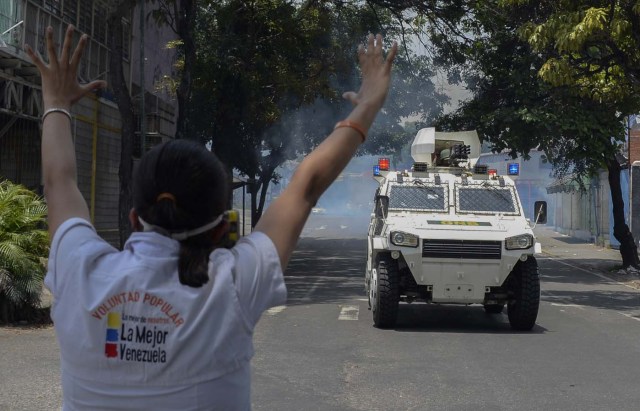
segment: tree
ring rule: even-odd
[[[542,49],[532,50],[529,43],[521,37],[521,33],[536,33],[545,38],[541,31],[531,29],[529,21],[537,22],[552,18],[558,7],[545,2],[512,1],[509,7],[500,8],[500,1],[476,2],[473,15],[478,23],[475,40],[459,48],[471,58],[467,78],[475,96],[454,115],[443,117],[438,124],[444,127],[472,127],[498,151],[509,148],[513,157],[520,153],[526,156],[530,149],[537,147],[545,151],[558,176],[571,173],[579,183],[603,167],[608,170],[613,203],[614,221],[614,235],[621,244],[620,250],[624,268],[638,267],[637,249],[624,219],[624,206],[620,185],[620,166],[616,157],[624,140],[624,116],[638,111],[638,98],[634,95],[622,92],[614,93],[619,87],[612,77],[600,72],[594,72],[573,83],[565,75],[560,82],[549,69],[553,56]],[[554,30],[562,32],[557,26]]]
[[[236,169],[256,183],[250,186],[252,197],[252,222],[256,222],[262,213],[269,183],[279,180],[275,170],[284,162],[307,152],[331,131],[332,126],[348,109],[338,93],[359,86],[356,72],[355,47],[370,31],[386,31],[387,41],[400,36],[400,26],[387,11],[366,6],[343,4],[336,6],[326,2],[252,1],[233,0],[209,3],[200,9],[196,34],[198,56],[194,86],[191,123],[200,139],[212,141],[214,150],[230,170]],[[436,91],[431,80],[433,73],[427,64],[427,56],[417,57],[408,48],[404,59],[416,57],[411,66],[406,60],[395,65],[398,74],[384,111],[380,115],[362,152],[384,150],[396,150],[412,137],[399,126],[402,117],[419,114],[428,117],[440,111],[444,100]]]
[[[43,228],[46,223],[45,218],[47,210],[44,200],[33,192],[20,185],[13,184],[6,180],[0,182],[0,320],[5,323],[17,319],[17,314],[20,310],[37,308],[40,303],[40,299],[46,267],[47,256],[49,251],[49,235]]]
[[[307,128],[298,124],[303,115],[301,111],[283,121],[284,113],[290,113],[312,103],[319,98],[333,99],[335,95],[329,85],[330,55],[336,50],[331,48],[329,33],[325,28],[330,24],[327,13],[322,10],[299,9],[285,1],[228,1],[213,4],[202,10],[198,34],[198,82],[193,98],[200,103],[193,107],[196,129],[203,140],[211,140],[215,151],[230,171],[236,169],[256,183],[250,185],[252,208],[252,222],[257,222],[263,206],[268,183],[277,178],[274,174],[276,168],[285,160],[292,157],[305,147],[294,148],[291,134],[287,129],[296,128],[305,134],[318,132],[318,127]],[[306,116],[313,123],[316,116]]]
[[[538,72],[539,76],[547,82],[557,87],[566,87],[573,93],[614,110],[619,118],[640,112],[640,99],[637,94],[640,89],[640,5],[635,1],[565,1],[561,2],[543,1],[534,3],[534,11],[544,10],[537,19],[520,25],[519,33],[544,60]],[[615,152],[609,151],[603,156],[599,156],[600,163],[607,169],[613,206],[614,226],[614,236],[619,242],[624,268],[633,267],[640,270],[640,262],[635,241],[624,218],[624,202],[620,185],[620,173],[622,169]],[[619,129],[619,133],[599,136],[603,140],[613,138],[616,145],[624,141],[624,129]],[[506,5],[517,9],[522,4],[531,7],[526,0],[507,0]]]
[[[124,245],[131,231],[128,217],[132,204],[133,145],[135,140],[135,119],[130,92],[125,79],[123,66],[124,56],[123,41],[129,41],[123,37],[123,19],[130,17],[135,3],[128,0],[118,0],[111,3],[107,18],[108,32],[108,46],[110,50],[109,65],[109,85],[114,94],[115,100],[117,104],[121,119],[121,146],[119,172],[119,233],[120,247]]]

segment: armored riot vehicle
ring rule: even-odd
[[[482,304],[487,314],[501,314],[506,306],[511,328],[518,330],[531,330],[535,324],[539,307],[540,287],[536,254],[541,253],[541,245],[536,240],[529,222],[523,215],[521,203],[513,180],[475,163],[480,153],[480,143],[476,131],[447,133],[436,132],[434,128],[424,128],[418,132],[410,150],[415,162],[411,170],[391,170],[389,159],[382,158],[374,169],[374,177],[378,182],[368,233],[368,255],[365,278],[365,286],[375,326],[383,328],[395,326],[400,303],[422,302],[436,304]]]

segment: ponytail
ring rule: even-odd
[[[179,280],[181,284],[197,288],[205,284],[209,281],[208,265],[209,261],[209,256],[215,247],[210,231],[186,239],[180,242],[178,269]]]

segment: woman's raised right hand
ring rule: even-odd
[[[364,104],[369,105],[377,112],[383,105],[389,90],[392,64],[397,53],[397,42],[393,43],[385,58],[383,51],[383,37],[379,34],[376,36],[369,34],[366,48],[360,44],[358,51],[358,57],[362,75],[362,82],[358,93],[352,91],[343,93],[343,97],[355,105]]]

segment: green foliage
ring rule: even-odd
[[[570,172],[583,181],[582,177],[591,175],[606,165],[607,160],[613,157],[624,140],[624,117],[633,107],[631,100],[615,100],[596,98],[608,92],[611,81],[599,82],[590,77],[589,83],[574,82],[570,86],[567,81],[545,81],[557,76],[565,76],[564,65],[568,64],[567,60],[549,58],[545,53],[533,50],[529,42],[521,37],[522,31],[549,41],[549,32],[529,23],[539,21],[546,11],[538,5],[525,2],[511,2],[509,8],[500,8],[497,1],[478,2],[474,15],[482,29],[469,50],[467,79],[474,96],[456,112],[439,120],[438,127],[450,129],[476,128],[482,139],[491,143],[495,151],[509,150],[513,158],[519,154],[526,157],[529,151],[537,148],[544,150],[557,175],[561,176]],[[573,14],[559,16],[553,22],[556,38],[567,39],[580,30],[564,30],[561,22],[578,21]],[[599,24],[600,15],[592,12],[590,27]],[[591,87],[591,98],[585,95],[586,87]],[[547,79],[539,74],[548,70]]]
[[[5,180],[0,182],[0,301],[4,300],[17,307],[36,307],[39,303],[46,266],[46,259],[49,249],[49,236],[44,228],[47,209],[43,199],[28,189]]]
[[[520,26],[519,33],[530,45],[533,51],[543,56],[544,60],[538,71],[541,78],[555,86],[567,86],[582,96],[598,101],[626,107],[631,104],[636,113],[640,107],[637,97],[640,85],[640,38],[637,33],[640,29],[639,5],[638,1],[613,1],[607,2],[590,0],[557,2],[551,0],[539,1],[505,0],[500,2],[507,11],[524,3],[535,4],[536,18]]]

